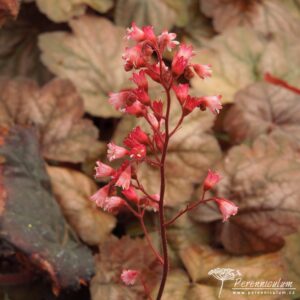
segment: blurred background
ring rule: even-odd
[[[118,144],[133,127],[143,122],[116,112],[107,101],[109,92],[116,92],[130,85],[129,74],[124,71],[121,57],[127,42],[123,36],[133,20],[138,26],[153,25],[156,33],[166,30],[175,32],[179,41],[193,45],[196,55],[193,62],[212,65],[213,77],[205,81],[193,77],[189,82],[193,95],[222,95],[224,108],[217,117],[201,111],[191,115],[171,144],[167,164],[167,216],[171,216],[200,195],[201,184],[209,168],[220,172],[223,180],[212,193],[230,199],[239,206],[239,213],[224,224],[217,209],[212,205],[200,207],[183,217],[168,229],[171,269],[163,300],[217,300],[221,282],[207,273],[216,268],[231,268],[240,272],[244,281],[290,280],[296,290],[290,295],[271,294],[263,295],[232,295],[233,282],[229,280],[224,283],[221,299],[262,299],[267,300],[300,299],[300,158],[300,0],[13,0],[0,0],[0,296],[1,300],[79,299],[106,300],[144,299],[142,287],[138,284],[130,288],[124,286],[118,279],[123,268],[142,269],[151,288],[155,292],[160,270],[145,243],[137,220],[126,210],[117,215],[107,214],[97,209],[88,198],[104,183],[93,179],[95,160],[105,160],[106,143],[112,139]],[[151,193],[157,193],[159,179],[158,172],[147,165],[142,168],[142,184]],[[152,238],[158,246],[157,215],[150,211],[145,218]],[[179,113],[175,108],[172,112],[172,122],[176,123]],[[164,58],[170,60],[171,53]]]

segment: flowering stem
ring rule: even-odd
[[[132,184],[132,186],[139,190],[147,196],[151,201],[156,202],[160,202],[155,199],[148,193],[146,191],[138,179],[139,178],[136,178],[137,186]]]
[[[144,232],[145,237],[151,249],[157,258],[159,262],[163,265],[164,264],[163,260],[161,256],[155,248],[152,242],[146,227],[144,221],[143,217],[141,217],[143,216],[139,217],[140,223],[142,228]]]
[[[130,204],[127,203],[127,200],[123,199],[125,200],[125,204],[128,209],[132,212],[132,214],[138,218],[142,217],[141,216],[136,210],[132,208]]]
[[[163,257],[164,264],[163,267],[163,272],[158,294],[156,299],[159,300],[161,299],[164,289],[168,273],[169,265],[167,243],[166,229],[164,225],[164,206],[165,184],[165,163],[168,146],[169,138],[169,119],[171,103],[170,88],[166,88],[164,85],[167,96],[167,108],[166,112],[165,131],[166,136],[165,137],[164,145],[162,153],[160,171],[160,176],[161,180],[160,191],[159,214],[160,229],[162,245]],[[160,56],[160,64],[162,67],[162,61]]]
[[[170,225],[176,221],[179,217],[188,211],[192,210],[193,209],[197,206],[201,204],[215,199],[212,198],[204,200],[205,192],[206,191],[203,191],[201,199],[191,204],[186,206],[186,208],[182,210],[174,217],[170,220],[165,223],[164,222],[164,226],[166,226]]]
[[[149,290],[144,279],[140,276],[140,280],[143,286],[146,296],[151,300],[153,300],[153,298],[152,298]]]
[[[177,124],[174,129],[173,129],[169,135],[170,138],[177,130],[182,123],[182,122],[184,118],[184,115],[183,112]]]

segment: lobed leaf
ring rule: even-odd
[[[48,166],[47,169],[49,175],[51,179],[52,188],[56,199],[61,208],[64,215],[80,238],[88,245],[97,245],[106,239],[116,224],[116,219],[111,215],[97,209],[96,205],[88,198],[97,191],[97,185],[89,177],[79,172],[69,169],[58,167],[52,167]]]
[[[46,14],[48,18],[57,23],[62,22],[68,21],[74,17],[80,16],[84,14],[88,6],[99,12],[104,13],[108,11],[113,5],[113,0],[66,0],[62,1],[58,0],[36,0],[37,5],[39,9],[42,13]]]
[[[280,136],[262,136],[255,140],[251,147],[244,145],[233,147],[225,158],[220,168],[222,179],[216,190],[217,196],[227,198],[235,202],[239,207],[238,214],[225,223],[217,222],[218,238],[229,252],[237,254],[251,254],[279,250],[284,244],[284,236],[298,230],[300,222],[299,201],[299,188],[298,179],[300,175],[300,161],[298,153]],[[207,204],[197,208],[192,214],[193,219],[200,221],[217,221],[217,215],[212,211],[219,211],[215,206]],[[211,212],[211,218],[207,217]],[[210,211],[206,208],[210,206]]]
[[[229,134],[233,142],[238,143],[247,140],[252,141],[261,134],[273,133],[280,134],[287,138],[298,147],[300,146],[300,95],[281,87],[265,83],[255,83],[239,91],[235,97],[235,104],[228,112],[224,121],[224,128]]]
[[[92,300],[111,299],[126,299],[133,300],[144,299],[145,296],[143,287],[139,279],[134,286],[130,287],[127,286],[121,281],[120,276],[123,270],[130,269],[139,270],[149,289],[151,290],[157,283],[160,266],[152,253],[149,249],[148,245],[143,239],[132,239],[126,236],[119,239],[112,237],[102,244],[100,246],[100,253],[96,260],[96,269],[97,271],[95,277],[92,279],[90,288]]]
[[[29,125],[33,123],[39,131],[39,140],[44,158],[60,161],[77,162],[83,162],[91,151],[92,146],[97,146],[98,142],[96,141],[98,134],[97,128],[93,126],[92,121],[82,118],[84,113],[82,101],[75,88],[69,81],[58,79],[53,80],[40,89],[35,82],[30,80],[20,78],[15,80],[10,80],[3,77],[0,81],[1,96],[0,94],[0,114],[1,124],[5,124],[10,126],[14,124],[23,125]]]
[[[50,183],[43,160],[40,154],[38,142],[34,129],[16,127],[9,132],[0,148],[0,154],[4,161],[1,166],[1,184],[5,190],[5,198],[0,201],[5,204],[0,217],[1,224],[0,237],[21,251],[26,254],[40,270],[45,271],[53,281],[54,291],[58,292],[60,288],[78,288],[80,280],[88,280],[93,272],[93,263],[90,251],[68,234],[68,227],[51,192]]]
[[[2,76],[15,77],[22,76],[37,80],[41,85],[51,79],[51,74],[40,61],[40,51],[37,45],[37,40],[38,36],[42,29],[27,20],[25,20],[20,16],[17,20],[6,25],[0,29],[0,71]],[[36,17],[35,13],[32,17]]]
[[[247,2],[243,1],[234,1],[210,0],[212,1],[201,0],[201,8],[204,14],[212,18],[214,27],[217,32],[223,32],[238,26],[246,26],[260,32],[266,34],[276,32],[283,32],[287,35],[297,35],[300,25],[299,19],[293,17],[285,6],[284,1],[276,0],[251,1]]]
[[[182,249],[179,253],[184,265],[194,284],[191,286],[186,299],[191,299],[196,300],[205,299],[210,300],[219,299],[218,296],[221,282],[207,273],[216,268],[230,268],[241,273],[240,278],[244,281],[277,281],[285,275],[282,254],[279,252],[255,256],[232,256],[221,250],[217,250],[205,245],[201,245],[191,242],[191,244]],[[240,300],[252,299],[253,295],[247,293],[243,294],[233,294],[234,281],[226,280],[221,295],[221,299],[229,299],[236,298]],[[266,299],[270,300],[289,299],[288,296],[278,295],[271,295],[259,294],[254,297],[261,300]]]
[[[285,80],[296,87],[300,84],[299,73],[300,58],[299,54],[300,46],[297,40],[293,36],[281,34],[271,35],[263,35],[247,28],[236,28],[232,30],[229,30],[207,42],[205,48],[199,49],[195,62],[212,64],[213,74],[212,78],[204,81],[199,78],[194,77],[192,80],[192,85],[196,93],[212,95],[217,94],[222,94],[224,103],[233,101],[235,93],[239,90],[244,88],[250,84],[261,80],[266,72],[268,72],[277,77]]]
[[[152,25],[159,34],[163,30],[169,29],[175,24],[176,20],[176,15],[174,10],[170,9],[164,0],[128,0],[126,1],[118,0],[116,4],[115,11],[114,15],[116,24],[125,27],[130,27],[133,21],[139,26]]]
[[[85,110],[90,114],[103,117],[115,117],[120,116],[120,113],[114,110],[108,102],[108,93],[120,90],[125,87],[125,82],[128,76],[122,66],[122,53],[125,47],[125,43],[124,36],[126,31],[122,28],[114,25],[106,19],[87,15],[70,21],[69,24],[72,29],[72,33],[62,32],[56,32],[41,34],[39,40],[39,45],[42,51],[42,60],[47,67],[55,74],[62,78],[67,78],[72,81],[78,90],[84,101]]]

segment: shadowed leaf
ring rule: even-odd
[[[80,279],[87,281],[93,272],[93,263],[90,251],[68,234],[68,228],[57,204],[51,193],[50,182],[45,169],[44,162],[40,156],[38,144],[34,130],[17,127],[11,130],[5,140],[5,144],[0,147],[0,155],[6,160],[1,166],[1,181],[6,191],[5,205],[1,218],[1,238],[10,243],[19,250],[23,252],[42,270],[48,273],[53,282],[55,291],[58,292],[59,288],[78,288]]]
[[[20,6],[20,4],[18,0],[1,0],[0,3],[0,26],[4,24],[7,20],[14,19],[15,19],[18,14]]]
[[[100,254],[96,259],[96,276],[92,279],[90,288],[91,292],[92,300],[113,299],[122,299],[137,300],[144,299],[145,295],[143,287],[139,279],[136,284],[130,287],[127,286],[121,281],[120,276],[123,270],[132,269],[139,270],[149,289],[152,290],[158,279],[158,275],[160,271],[160,267],[145,241],[141,239],[131,239],[128,237],[124,237],[119,240],[114,237],[112,237],[104,243],[100,245]]]
[[[98,132],[90,120],[84,119],[82,117],[84,113],[82,100],[76,91],[74,86],[68,80],[55,79],[40,89],[35,82],[30,80],[24,79],[11,80],[7,79],[0,79],[0,86],[1,91],[0,100],[0,118],[2,124],[13,125],[13,124],[24,125],[29,125],[33,123],[37,128],[39,133],[39,138],[44,158],[61,161],[76,162],[84,161],[89,154],[93,145],[97,145],[97,138]]]
[[[37,39],[38,35],[41,31],[41,29],[25,20],[19,18],[18,20],[10,23],[0,29],[0,69],[1,75],[10,77],[23,76],[37,80],[40,84],[44,83],[50,79],[51,75],[44,65],[40,62],[40,51],[37,45]]]

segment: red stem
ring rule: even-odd
[[[151,249],[157,258],[159,262],[163,265],[164,263],[163,259],[156,249],[155,248],[152,242],[146,227],[144,222],[143,217],[141,217],[139,218],[141,225],[141,226],[144,232],[145,237]]]
[[[189,211],[193,209],[197,206],[201,204],[206,203],[206,202],[214,200],[214,198],[212,198],[204,200],[205,191],[204,193],[203,191],[202,197],[201,199],[191,204],[187,205],[185,209],[182,210],[175,216],[170,220],[165,223],[164,226],[166,226],[170,225],[176,221],[180,216]]]
[[[269,73],[265,73],[264,78],[266,81],[275,85],[281,86],[294,92],[298,94],[300,94],[300,89],[296,87],[291,85],[287,82],[279,78],[274,76]]]
[[[170,87],[166,87],[163,82],[162,73],[162,58],[159,52],[157,51],[160,64],[160,71],[162,86],[163,84],[167,97],[167,105],[165,121],[165,138],[164,145],[162,153],[160,171],[160,176],[161,180],[160,191],[159,214],[160,231],[162,244],[163,260],[164,261],[163,268],[163,272],[159,289],[156,300],[160,300],[162,296],[164,290],[167,277],[169,269],[169,260],[168,255],[167,242],[166,229],[164,225],[164,206],[165,184],[165,163],[168,146],[169,140],[169,121],[171,102],[170,91]]]
[[[174,134],[182,123],[183,119],[184,119],[184,115],[182,111],[182,114],[177,124],[174,129],[173,129],[169,135],[169,138]]]
[[[143,193],[152,201],[157,203],[160,201],[158,201],[152,197],[149,193],[147,193],[142,185],[139,181],[137,177],[136,180],[136,181],[138,185],[136,186],[132,184],[132,186],[139,190]]]
[[[143,286],[146,296],[151,300],[153,300],[153,298],[152,298],[149,290],[147,286],[145,281],[144,280],[141,276],[140,274],[140,280]]]

